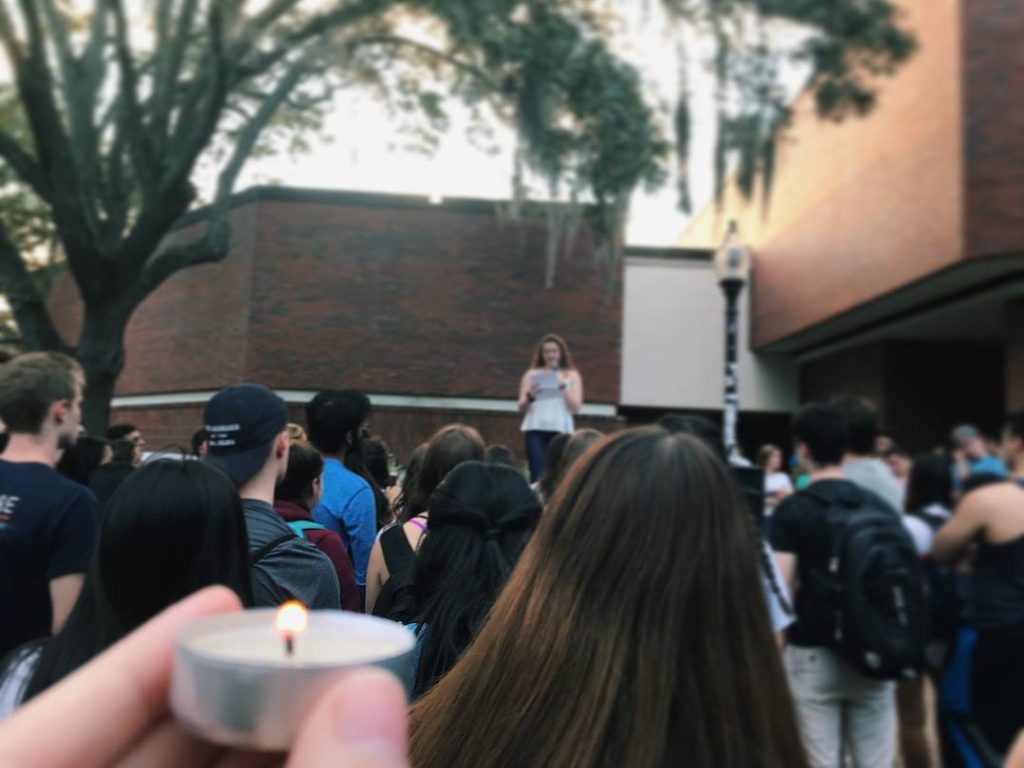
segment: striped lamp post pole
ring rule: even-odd
[[[725,240],[715,255],[714,263],[719,282],[725,297],[725,344],[723,440],[729,461],[736,461],[741,457],[737,439],[737,426],[739,414],[738,338],[739,298],[749,278],[751,263],[750,252],[742,245],[735,220],[731,221]]]

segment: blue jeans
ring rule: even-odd
[[[525,432],[525,445],[528,461],[531,482],[536,482],[540,478],[544,471],[548,446],[553,438],[560,433],[552,431],[529,430]]]

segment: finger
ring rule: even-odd
[[[344,677],[327,692],[313,710],[312,715],[305,724],[291,753],[287,768],[319,768],[329,766],[349,768],[405,768],[407,749],[406,701],[403,689],[393,676],[381,670],[359,670]]]
[[[225,587],[213,587],[201,591],[166,610],[59,684],[30,702],[12,718],[0,725],[0,764],[44,768],[105,766],[134,745],[166,710],[175,636],[181,628],[197,618],[239,610],[241,606],[236,595]],[[55,724],[60,724],[60,739],[53,738]]]
[[[248,751],[229,751],[222,756],[212,764],[210,768],[270,768],[282,766],[284,762],[284,756],[279,753],[275,753]]]
[[[118,763],[118,768],[174,768],[178,766],[192,766],[199,767],[212,765],[223,749],[202,741],[183,730],[181,726],[171,718],[167,717],[145,735],[140,743],[131,747]]]

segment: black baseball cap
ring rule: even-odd
[[[268,457],[270,444],[288,425],[288,413],[284,400],[266,387],[257,384],[243,383],[223,389],[211,398],[204,409],[204,422],[207,435],[208,453],[204,459],[221,468],[239,488],[262,468]]]

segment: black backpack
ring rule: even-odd
[[[825,507],[829,554],[827,573],[815,573],[813,601],[829,608],[822,613],[831,617],[828,627],[832,647],[865,675],[875,679],[886,680],[917,677],[924,667],[924,651],[927,640],[927,615],[922,568],[914,545],[899,516],[880,500],[851,484],[835,500],[818,495],[813,487],[805,492]]]
[[[373,608],[373,615],[406,624],[412,622],[415,599],[415,572],[416,554],[410,545],[402,525],[397,524],[381,532],[380,541],[383,555],[390,575],[388,580],[382,587]]]

